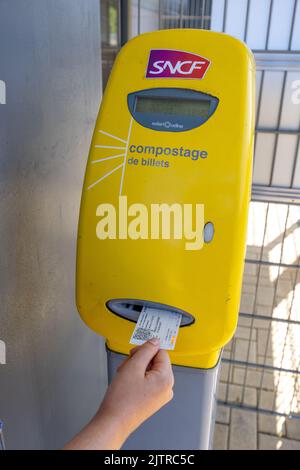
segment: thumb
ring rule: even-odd
[[[145,373],[149,364],[159,350],[159,339],[155,338],[152,338],[137,349],[133,356],[129,360],[132,366],[141,370]]]

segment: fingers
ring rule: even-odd
[[[120,372],[127,363],[129,358],[128,357],[124,359],[117,368],[117,372]]]
[[[125,358],[122,362],[117,368],[117,372],[121,371],[126,364],[128,363],[129,359],[133,356],[140,346],[135,346],[137,347],[132,348],[129,353],[129,356]]]
[[[152,360],[159,350],[159,339],[153,338],[137,348],[132,355],[129,360],[132,366],[136,367],[140,369],[145,373],[149,364]]]
[[[159,351],[153,359],[152,363],[153,361],[152,369],[154,369],[158,371],[162,371],[171,369],[171,363],[169,355],[165,350],[159,350]]]
[[[129,361],[139,349],[142,346],[137,346],[133,348],[129,351],[129,356],[124,359],[121,364],[117,367],[117,372],[121,371],[123,368]]]
[[[137,351],[140,347],[141,346],[137,346],[133,348],[130,350],[129,356],[132,357]]]
[[[170,382],[170,386],[173,387],[174,383],[174,379],[171,362],[168,353],[164,350],[159,350],[159,351],[153,359],[151,368],[150,373],[154,371],[162,375],[166,378],[166,380]]]

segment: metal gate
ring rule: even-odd
[[[219,436],[216,441],[216,448],[300,448],[300,389],[299,385],[300,361],[300,112],[300,0],[143,0],[121,0],[121,30],[119,45],[139,33],[156,29],[177,28],[202,28],[229,33],[245,41],[253,50],[257,64],[256,131],[252,197],[249,218],[247,250],[238,328],[234,338],[224,349],[222,362],[217,425]]]

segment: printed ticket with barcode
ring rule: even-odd
[[[160,349],[174,350],[182,317],[180,313],[148,307],[143,307],[130,340],[130,344],[141,345],[152,338],[159,338],[160,342]]]

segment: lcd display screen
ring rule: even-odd
[[[209,116],[210,106],[210,100],[197,100],[187,99],[165,98],[141,97],[140,96],[136,98],[135,108],[135,112],[156,114],[186,116],[196,116],[206,118]]]

